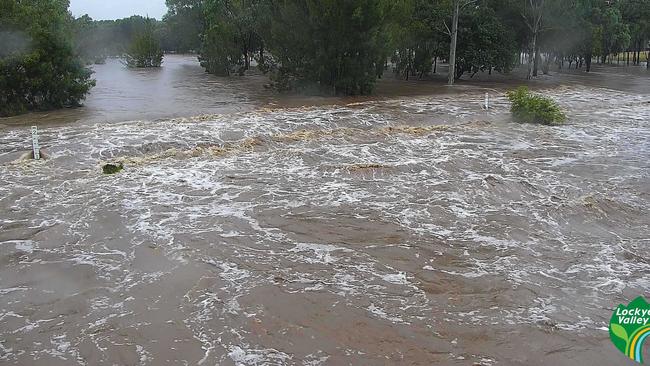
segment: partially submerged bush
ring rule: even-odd
[[[118,173],[123,170],[123,164],[121,163],[116,164],[110,163],[103,165],[102,170],[104,174],[114,174]]]
[[[85,66],[75,52],[70,42],[71,17],[67,10],[67,1],[8,1],[0,0],[0,117],[10,116],[30,111],[55,109],[78,106],[95,83],[91,78],[92,71]]]
[[[127,52],[124,56],[126,65],[131,68],[153,68],[161,66],[163,58],[163,52],[159,42],[154,33],[154,27],[151,20],[147,19],[147,22],[142,33],[137,35],[131,44]]]
[[[507,96],[512,104],[511,111],[516,119],[521,122],[530,123],[537,123],[550,125],[563,123],[566,119],[565,115],[557,104],[552,99],[531,93],[527,87],[523,86],[513,91],[508,92]]]

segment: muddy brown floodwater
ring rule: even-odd
[[[568,124],[555,127],[517,124],[511,120],[503,93],[512,83],[480,80],[449,90],[434,83],[381,82],[387,91],[393,83],[409,96],[384,91],[380,99],[283,101],[262,89],[263,79],[220,79],[205,75],[191,57],[167,57],[163,70],[133,72],[114,62],[96,68],[98,83],[84,108],[1,120],[0,142],[0,364],[19,365],[613,365],[631,364],[610,343],[607,325],[616,305],[650,293],[650,94],[647,74],[614,68],[595,70],[602,75],[555,74],[534,84],[567,110]],[[29,148],[28,124],[41,126],[41,143],[51,158],[45,161],[14,161]],[[101,162],[124,161],[126,170],[114,176],[101,175]],[[485,87],[492,91],[492,108],[487,112],[481,109]]]

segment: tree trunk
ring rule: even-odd
[[[629,49],[626,53],[627,62],[627,66],[629,66],[630,60],[629,53],[630,55]]]
[[[457,37],[458,29],[458,24],[460,8],[460,0],[454,0],[454,9],[452,23],[451,38],[450,53],[449,64],[448,81],[448,85],[452,86],[455,80],[456,58]]]
[[[436,57],[438,56],[434,57],[434,62],[433,73],[436,74],[437,70],[437,61],[438,57]]]
[[[591,70],[592,55],[593,54],[589,53],[585,56],[586,72],[590,72]]]
[[[457,66],[456,69],[456,79],[460,79],[464,73],[466,71],[460,67]]]
[[[534,60],[536,54],[535,51],[537,48],[537,30],[536,28],[533,32],[533,40],[530,48],[530,52],[528,54],[528,76],[525,78],[529,80],[533,78],[533,58]]]
[[[548,54],[546,54],[546,57],[543,63],[542,67],[542,71],[544,75],[548,75],[550,70],[551,56]]]
[[[533,69],[533,77],[537,77],[538,75],[538,71],[540,59],[540,49],[538,45],[535,49],[535,55]]]
[[[536,77],[537,77],[539,68],[539,61],[541,57],[539,53],[539,47],[538,45],[536,49],[535,47],[535,57],[533,60],[533,76]]]

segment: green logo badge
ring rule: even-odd
[[[617,307],[610,321],[609,331],[611,340],[616,347],[628,357],[636,362],[643,363],[643,345],[646,339],[650,334],[650,306],[643,297],[639,297],[631,302],[627,307],[622,304]]]

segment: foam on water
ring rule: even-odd
[[[0,340],[0,359],[18,364],[29,357],[51,357],[81,364],[135,359],[142,364],[157,364],[157,356],[188,363],[253,365],[302,363],[314,365],[327,363],[341,345],[320,321],[320,312],[332,311],[342,319],[360,318],[385,332],[384,322],[426,340],[434,329],[445,329],[444,344],[465,335],[459,325],[474,328],[579,331],[587,337],[600,337],[610,308],[632,294],[644,294],[650,289],[648,247],[650,112],[644,97],[606,90],[575,87],[547,92],[568,111],[569,124],[555,127],[516,124],[510,120],[504,96],[495,97],[490,113],[480,110],[479,95],[423,97],[335,106],[283,109],[152,122],[138,121],[105,125],[44,127],[41,139],[51,158],[45,162],[10,163],[14,154],[27,148],[24,130],[3,131],[0,164],[0,235],[3,336]],[[102,176],[99,163],[114,160],[126,161],[125,171],[115,176]],[[495,355],[467,346],[462,356],[490,365]],[[301,332],[321,326],[317,347],[305,340]],[[337,363],[370,352],[365,348],[346,347],[349,358],[334,358]],[[172,332],[184,352],[170,352],[165,332]],[[59,314],[62,323],[43,329],[51,313]]]

